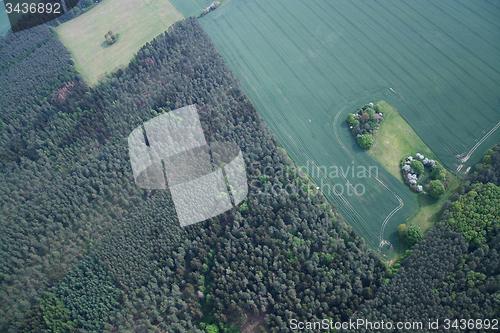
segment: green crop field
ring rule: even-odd
[[[75,62],[82,75],[90,85],[95,85],[106,72],[110,73],[121,67],[127,66],[134,54],[146,43],[167,30],[170,25],[183,18],[182,14],[174,8],[168,0],[104,0],[93,9],[59,26],[56,30],[62,41],[71,52]],[[110,30],[118,34],[118,41],[112,45],[107,45],[104,36]]]
[[[370,246],[385,252],[390,248],[382,244],[397,242],[397,226],[413,215],[417,208],[416,199],[404,185],[357,145],[346,127],[345,116],[365,104],[383,99],[395,107],[420,137],[449,169],[457,174],[480,160],[485,151],[500,140],[500,111],[500,45],[500,6],[497,2],[457,0],[430,1],[388,0],[379,2],[358,0],[349,1],[247,0],[233,0],[199,20],[241,82],[251,100],[289,154],[323,190],[328,199],[339,206],[347,221]],[[379,167],[378,177],[361,178],[349,173],[334,178],[329,172],[333,167]],[[327,185],[344,184],[348,181],[365,186],[365,193],[359,196],[329,192]],[[323,167],[320,172],[311,165]]]

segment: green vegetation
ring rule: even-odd
[[[399,240],[403,243],[408,247],[410,248],[418,242],[423,238],[423,234],[422,230],[418,226],[414,226],[414,225],[408,227],[406,224],[400,224],[398,227],[398,232]],[[401,256],[399,256],[398,260],[401,260]],[[402,253],[402,251],[399,252]]]
[[[419,227],[415,226],[409,226],[408,229],[405,241],[407,245],[407,246],[411,247],[418,242],[423,238],[423,233],[421,229]]]
[[[435,198],[439,198],[441,196],[445,193],[445,189],[443,183],[439,180],[432,180],[431,182],[430,180],[429,191],[430,195]]]
[[[82,261],[74,268],[69,273],[61,282],[57,291],[58,295],[64,302],[78,322],[78,326],[90,332],[104,330],[106,319],[111,312],[119,308],[118,302],[122,295],[122,291],[115,286],[111,278],[102,267],[93,258],[89,257]]]
[[[164,33],[169,26],[184,17],[166,0],[118,0],[116,1],[104,1],[88,12],[58,26],[56,30],[62,41],[70,51],[78,69],[89,85],[95,86],[99,79],[105,76],[105,73],[110,73],[128,65],[131,58],[145,43],[149,42],[159,34]],[[110,47],[103,37],[110,29],[120,36],[120,43]]]
[[[104,36],[107,43],[110,45],[114,44],[117,41],[118,37],[119,36],[111,31],[107,31],[109,32]]]
[[[413,168],[418,176],[424,173],[424,166],[421,162],[417,160],[413,160],[410,164],[411,168]]]
[[[350,127],[350,130],[352,134],[356,139],[361,148],[368,149],[372,147],[375,141],[374,135],[380,124],[384,119],[383,115],[381,113],[381,107],[372,103],[365,105],[357,110],[354,114],[349,113],[347,117],[347,121]]]
[[[490,183],[486,184],[478,183],[471,187],[469,191],[460,196],[460,199],[452,204],[449,210],[451,214],[447,217],[447,223],[455,230],[464,234],[466,240],[473,245],[484,244],[489,236],[496,230],[500,229],[500,188],[494,184]]]
[[[40,307],[42,314],[43,320],[49,332],[60,333],[68,333],[76,331],[76,321],[70,320],[70,310],[64,306],[64,304],[61,300],[57,298],[55,294],[48,292],[44,292],[43,298],[36,300],[40,303]]]
[[[357,141],[361,148],[366,149],[368,149],[374,145],[375,140],[373,136],[369,134],[364,134],[357,138]]]

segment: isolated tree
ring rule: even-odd
[[[368,149],[373,146],[375,140],[373,136],[369,134],[363,134],[365,135],[361,135],[357,140],[358,144],[363,148],[366,149]]]
[[[350,125],[352,125],[355,119],[354,115],[350,113],[349,113],[347,117],[347,120]]]
[[[419,161],[415,160],[413,160],[410,165],[413,170],[419,175],[423,174],[424,172],[424,168],[423,164]]]
[[[370,115],[366,112],[364,112],[361,117],[363,123],[364,122],[365,122],[369,120],[370,119]]]
[[[419,227],[415,226],[409,226],[408,229],[406,239],[406,244],[410,247],[417,243],[418,242],[423,238],[423,233],[421,229]]]
[[[218,1],[216,1],[212,3],[215,8],[218,8],[220,4],[220,2]]]
[[[208,11],[206,8],[202,10],[202,15],[206,15],[208,12]]]
[[[437,198],[444,194],[445,190],[445,189],[441,181],[439,180],[433,180],[431,181],[430,182],[429,188],[430,194],[431,196]]]
[[[408,230],[407,225],[403,223],[398,226],[398,233],[400,240],[405,240],[406,236],[407,236]]]

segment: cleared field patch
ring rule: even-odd
[[[56,30],[62,41],[71,52],[77,67],[89,85],[95,85],[102,76],[107,72],[109,73],[127,65],[138,50],[145,44],[158,35],[166,31],[170,25],[183,18],[182,14],[174,8],[168,0],[105,0],[93,9],[59,26]],[[118,41],[112,45],[107,45],[104,36],[110,30],[118,34]]]
[[[385,118],[376,134],[376,140],[374,146],[367,151],[369,155],[376,159],[380,163],[394,176],[404,183],[401,171],[400,162],[401,158],[412,155],[416,153],[420,153],[429,158],[439,161],[437,157],[415,132],[407,122],[403,119],[395,108],[385,101],[382,100],[376,103],[381,106]]]

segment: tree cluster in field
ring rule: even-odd
[[[110,45],[114,44],[117,40],[118,39],[118,35],[110,30],[110,32],[109,30],[105,36],[104,36],[106,41],[108,45]]]
[[[235,142],[243,151],[249,181],[265,174],[264,183],[276,190],[297,184],[298,175],[292,172],[284,173],[275,170],[293,170],[293,164],[276,142],[236,79],[196,20],[191,18],[178,23],[139,50],[130,66],[106,78],[93,90],[76,75],[57,86],[43,99],[28,105],[0,129],[0,146],[14,152],[0,160],[0,223],[0,331],[40,332],[57,323],[64,332],[76,328],[82,331],[125,332],[133,331],[168,332],[234,331],[257,320],[263,320],[262,329],[288,331],[287,322],[290,318],[347,320],[362,302],[372,298],[385,278],[385,269],[379,260],[343,221],[340,215],[318,194],[251,194],[243,205],[202,223],[183,228],[179,226],[170,192],[139,189],[135,184],[128,156],[127,137],[133,129],[159,114],[195,103],[207,141]],[[16,142],[22,142],[36,153],[36,160],[11,149]],[[37,299],[50,298],[51,306],[41,306]],[[43,291],[50,291],[54,296],[44,296]],[[19,47],[15,41],[5,47]],[[2,115],[11,113],[10,109],[1,111]],[[59,318],[46,323],[45,318]]]
[[[368,149],[373,146],[375,139],[373,135],[374,131],[378,129],[380,123],[383,119],[383,114],[379,105],[377,104],[369,103],[360,108],[353,114],[349,113],[347,119],[351,133],[356,139],[361,148]]]
[[[431,159],[425,158],[425,156],[417,152],[415,157],[410,155],[401,161],[401,167],[403,178],[406,184],[410,186],[411,189],[418,193],[423,191],[425,186],[426,190],[425,192],[433,197],[438,198],[444,194],[446,189],[445,190],[446,171],[442,166],[437,164],[437,162]],[[419,179],[423,177],[426,167],[431,170],[429,182],[423,186],[419,184],[418,185]]]
[[[215,1],[208,7],[203,9],[199,17],[203,17],[204,16],[210,12],[216,9],[220,6],[220,2],[219,1]]]

